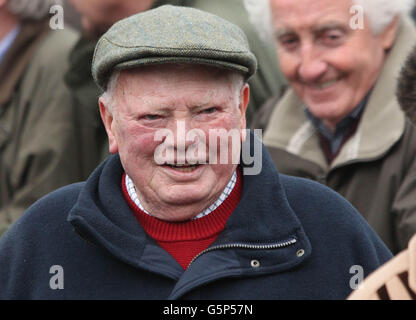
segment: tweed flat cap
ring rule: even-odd
[[[119,21],[115,24],[101,37],[96,46],[92,66],[92,72],[95,82],[105,91],[109,77],[113,71],[133,68],[146,65],[169,63],[188,63],[212,65],[238,71],[244,74],[247,79],[255,73],[257,66],[257,61],[254,55],[250,50],[247,39],[243,31],[235,25],[215,15],[199,10],[187,7],[181,7],[167,5],[140,13]]]

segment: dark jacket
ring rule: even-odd
[[[311,179],[321,182],[338,192],[354,205],[392,251],[396,253],[406,248],[409,240],[416,231],[416,129],[406,118],[399,105],[395,94],[398,74],[403,63],[416,40],[416,30],[411,21],[403,21],[395,42],[387,57],[382,70],[369,98],[357,129],[354,134],[343,146],[340,152],[331,164],[328,163],[321,145],[318,132],[312,123],[305,115],[303,103],[292,89],[288,91],[275,107],[264,136],[264,142],[271,154],[277,168],[282,173]]]
[[[242,199],[227,222],[225,229],[207,251],[201,255],[184,271],[172,257],[145,233],[126,203],[121,191],[122,167],[118,156],[111,156],[97,168],[87,181],[65,187],[45,197],[33,205],[0,241],[0,299],[345,299],[351,291],[350,282],[355,273],[349,273],[353,265],[363,266],[364,277],[390,258],[391,254],[375,233],[350,204],[334,192],[319,184],[303,179],[279,175],[275,169],[267,152],[263,149],[262,171],[259,175],[243,176]],[[51,289],[50,282],[54,283],[55,266],[63,267],[63,289]]]

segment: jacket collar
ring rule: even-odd
[[[184,272],[175,260],[148,237],[133,215],[122,195],[121,182],[123,171],[119,156],[111,156],[97,168],[85,184],[76,203],[68,215],[68,220],[82,237],[101,248],[103,248],[116,258],[132,266],[161,274],[178,281],[171,297],[177,297],[204,281],[212,281],[213,277],[238,276],[248,273],[252,275],[257,274],[277,272],[300,264],[311,254],[311,245],[298,219],[289,204],[277,172],[268,153],[262,146],[262,169],[259,175],[243,176],[243,184],[242,199],[228,220],[225,228],[213,245],[218,246],[233,244],[272,244],[283,243],[291,239],[297,239],[295,244],[275,250],[266,257],[264,263],[271,265],[262,271],[254,270],[250,265],[250,255],[254,250],[219,250],[208,253],[197,260]],[[299,257],[295,253],[301,248],[305,250],[305,254]],[[253,133],[249,135],[250,140],[254,139]]]
[[[271,119],[268,129],[265,134],[264,141],[267,146],[283,149],[315,163],[321,167],[329,170],[355,161],[369,161],[383,156],[402,136],[405,128],[405,117],[399,106],[395,95],[396,85],[396,80],[402,65],[416,40],[416,30],[411,21],[403,20],[394,45],[388,55],[380,75],[369,98],[367,105],[364,111],[356,133],[346,142],[339,154],[329,166],[321,149],[317,132],[315,128],[305,115],[302,108],[302,103],[292,90],[288,91],[276,107]]]
[[[6,104],[11,99],[16,86],[25,70],[38,44],[43,38],[49,30],[48,25],[45,21],[40,22],[27,22],[23,23],[19,34],[12,44],[0,65],[0,108]]]

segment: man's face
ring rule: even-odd
[[[248,85],[236,90],[227,75],[219,75],[216,69],[192,65],[179,67],[169,65],[162,65],[121,72],[117,86],[116,105],[111,115],[105,110],[101,99],[100,108],[108,132],[110,144],[110,152],[119,153],[123,167],[134,183],[140,200],[148,211],[158,218],[170,221],[180,221],[189,219],[209,206],[219,197],[235,170],[236,164],[231,163],[231,159],[225,164],[208,164],[209,134],[214,129],[236,130],[240,133],[245,127],[245,112],[248,102]],[[198,142],[203,142],[206,153],[194,152],[186,155],[185,167],[174,166],[180,162],[180,151],[188,150]],[[168,150],[175,155],[167,164],[158,164],[160,159],[154,153],[165,150],[162,154],[166,155]],[[160,140],[154,136],[169,129],[174,139],[170,140],[162,133]],[[189,155],[199,162],[206,163],[194,166],[189,165]],[[196,135],[185,137],[192,129]],[[239,144],[242,138],[238,135]],[[232,147],[227,151],[232,152]]]
[[[353,16],[350,11],[352,4],[351,0],[270,0],[278,49],[278,57],[282,70],[295,92],[314,115],[324,121],[328,126],[332,128],[356,107],[374,85],[384,63],[386,49],[392,45],[393,38],[390,33],[384,32],[377,36],[373,35],[367,22],[362,30],[353,30],[350,26],[350,21]]]

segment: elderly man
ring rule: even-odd
[[[111,156],[97,168],[87,181],[60,189],[34,204],[0,241],[0,298],[65,299],[121,298],[140,299],[345,299],[352,289],[350,269],[358,267],[363,277],[392,256],[376,234],[348,202],[331,190],[314,182],[278,175],[265,148],[257,149],[254,135],[245,133],[245,113],[249,99],[247,79],[255,73],[256,61],[240,28],[216,16],[193,8],[162,6],[117,22],[98,42],[93,60],[93,74],[97,84],[106,91],[99,101],[101,115],[108,134]],[[244,160],[247,144],[256,161],[261,161],[261,171],[254,175]],[[232,157],[242,146],[241,163]]]
[[[396,79],[401,66],[416,39],[416,30],[407,15],[411,3],[407,1],[355,0],[302,0],[298,1],[280,0],[270,0],[281,68],[291,87],[274,109],[264,139],[278,170],[283,173],[312,179],[328,186],[347,198],[365,218],[394,253],[406,248],[408,241],[416,231],[416,161],[416,131],[406,120],[398,105],[395,95]]]
[[[369,276],[362,284],[359,289],[354,291],[348,298],[352,300],[411,300],[416,300],[416,235],[414,235],[409,242],[408,248],[398,254],[392,259]],[[397,90],[396,94],[401,107],[413,124],[416,124],[416,44],[406,62],[403,66],[399,77]]]
[[[71,96],[63,81],[63,76],[68,65],[68,54],[77,39],[77,34],[67,27],[63,30],[51,30],[49,8],[60,1],[54,0],[0,0],[0,216],[0,237],[13,222],[34,202],[55,189],[70,183],[85,180],[97,164],[92,154],[81,153],[81,146],[90,136],[90,123],[80,126],[77,120],[81,118],[88,118],[88,110],[79,109],[71,104]]]

